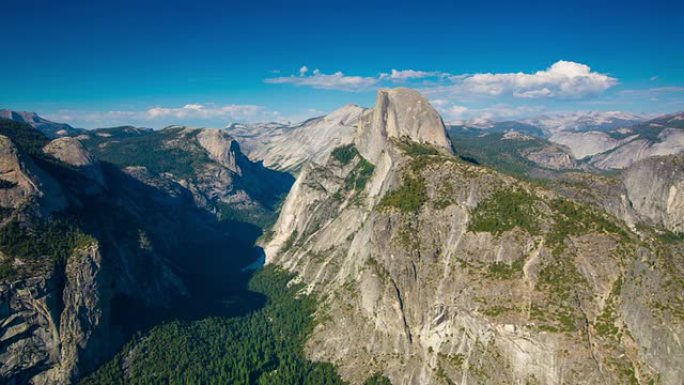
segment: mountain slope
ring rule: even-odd
[[[683,303],[678,298],[683,289],[682,243],[667,243],[651,233],[636,234],[602,209],[567,200],[553,191],[460,160],[452,155],[445,129],[434,110],[415,90],[381,91],[375,108],[363,115],[354,145],[336,149],[326,165],[309,164],[299,175],[265,246],[267,262],[294,272],[322,302],[317,311],[317,324],[306,348],[312,359],[334,362],[345,379],[358,384],[371,373],[383,372],[396,384],[485,383],[610,384],[657,382],[677,385],[683,373],[680,364],[684,351],[676,341],[684,335]]]
[[[553,176],[557,171],[579,168],[577,162],[567,147],[553,143],[541,138],[530,136],[514,131],[509,131],[505,133],[491,133],[474,136],[464,132],[458,128],[449,127],[449,136],[456,152],[461,158],[475,163],[492,167],[497,170],[521,177],[546,178]]]
[[[638,115],[619,111],[591,111],[587,112],[580,112],[550,115],[544,115],[524,120],[525,123],[541,128],[550,136],[559,132],[579,132],[596,131],[600,132],[609,131],[621,128],[630,127],[636,124],[643,122],[644,118]]]
[[[312,161],[318,163],[325,163],[332,149],[338,146],[350,143],[354,135],[358,118],[363,113],[364,109],[354,105],[348,105],[342,108],[322,117],[314,118],[293,126],[274,123],[266,124],[235,124],[227,128],[228,132],[240,142],[247,156],[254,161],[262,161],[265,166],[274,169],[288,171],[298,171],[305,162]]]
[[[43,118],[32,112],[20,112],[4,109],[0,110],[0,118],[12,120],[21,123],[26,123],[39,130],[49,138],[54,138],[64,136],[69,136],[76,135],[82,132],[84,130],[75,128],[63,123],[56,123]]]
[[[611,130],[575,132],[564,131],[558,132],[550,137],[551,141],[567,146],[571,149],[575,157],[599,169],[623,169],[640,160],[655,156],[671,155],[684,153],[684,129],[682,125],[684,115],[680,113],[662,116],[643,123]]]

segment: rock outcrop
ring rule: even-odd
[[[299,279],[319,298],[318,323],[305,349],[312,359],[334,362],[345,379],[356,385],[375,372],[385,373],[395,385],[456,383],[465,384],[529,383],[534,384],[589,384],[658,383],[676,385],[684,374],[680,364],[684,350],[677,342],[684,337],[681,300],[676,299],[684,289],[681,244],[669,244],[648,233],[641,239],[620,221],[599,208],[567,200],[554,192],[461,160],[452,155],[445,130],[434,110],[413,90],[380,91],[375,108],[363,114],[353,146],[334,151],[326,166],[310,164],[299,174],[265,248],[267,262],[297,273]]]
[[[61,137],[53,140],[43,147],[43,152],[67,164],[78,168],[82,173],[101,186],[104,182],[102,172],[99,161],[95,159],[87,149],[82,145],[81,141],[73,137]],[[97,189],[92,190],[97,192]]]
[[[36,166],[31,158],[19,150],[15,144],[6,136],[0,135],[0,179],[3,185],[0,189],[0,207],[11,210],[23,208],[36,203],[44,214],[66,208],[67,202],[62,189],[55,179]]]
[[[447,153],[452,153],[451,144],[446,133],[446,129],[439,114],[420,93],[414,90],[403,88],[378,90],[375,108],[364,113],[360,120],[355,140],[355,144],[359,152],[372,163],[376,163],[391,138],[398,139],[406,138],[411,141],[432,145]]]
[[[631,166],[624,172],[623,181],[631,207],[649,223],[676,232],[684,233],[684,155],[656,157],[646,159]]]

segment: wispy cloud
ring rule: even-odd
[[[187,104],[178,108],[159,107],[149,108],[145,113],[145,117],[151,120],[156,118],[171,117],[179,119],[184,119],[188,118],[195,119],[205,119],[218,118],[248,120],[258,117],[262,117],[264,114],[271,115],[265,107],[257,105],[238,105],[234,104],[222,106],[208,106],[200,104]]]
[[[67,122],[76,126],[89,128],[122,125],[134,125],[160,127],[165,125],[176,124],[223,126],[230,122],[247,122],[280,121],[289,120],[278,112],[259,105],[241,105],[237,104],[221,105],[191,103],[178,107],[163,107],[159,106],[138,110],[80,111],[82,110],[60,110],[50,114],[46,114],[46,118],[60,122]]]
[[[438,76],[448,76],[448,74],[433,71],[431,72],[408,69],[406,70],[400,70],[392,69],[390,73],[382,73],[378,76],[380,80],[403,81],[415,79],[421,79],[433,77]]]
[[[308,67],[302,66],[299,71],[299,76],[294,75],[282,77],[269,78],[264,80],[266,83],[275,84],[291,84],[297,86],[305,86],[317,89],[326,89],[350,91],[357,91],[366,90],[378,84],[379,78],[358,76],[348,76],[341,72],[336,72],[332,74],[326,74],[317,69],[314,70],[311,75],[308,75]]]
[[[655,95],[662,94],[677,93],[684,92],[684,87],[672,86],[666,86],[664,87],[655,87],[643,89],[629,89],[621,91],[620,94],[625,95]]]

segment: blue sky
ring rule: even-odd
[[[173,123],[201,126],[223,126],[234,121],[298,120],[328,112],[348,103],[371,106],[378,87],[409,86],[422,90],[448,120],[480,118],[511,119],[544,113],[583,110],[622,110],[637,113],[657,113],[684,110],[684,30],[681,26],[682,1],[577,1],[571,2],[533,1],[525,2],[491,1],[480,4],[433,1],[273,1],[227,2],[158,0],[62,1],[4,0],[0,65],[3,81],[0,90],[0,107],[37,112],[55,120],[89,128],[127,123],[158,128]]]

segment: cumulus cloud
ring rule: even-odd
[[[532,73],[480,73],[450,78],[452,84],[438,86],[427,91],[435,93],[471,94],[495,97],[504,96],[511,96],[517,98],[535,99],[544,98],[579,98],[600,93],[612,87],[618,83],[617,79],[605,74],[593,71],[586,64],[560,60],[546,69]]]

